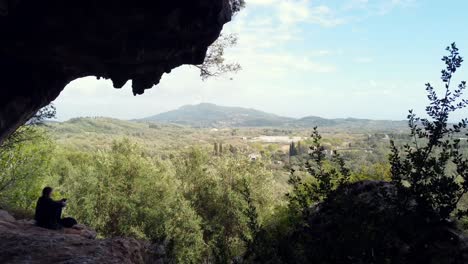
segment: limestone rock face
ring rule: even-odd
[[[42,107],[54,100],[68,83],[77,78],[88,76],[94,76],[112,79],[115,88],[121,88],[128,80],[133,80],[133,94],[141,94],[147,89],[158,83],[162,75],[183,64],[201,64],[204,60],[208,46],[218,38],[224,24],[231,20],[232,12],[229,0],[99,0],[70,0],[66,1],[56,0],[41,1],[27,0],[0,0],[0,141]]]
[[[142,263],[152,263],[156,264],[165,262],[165,254],[164,247],[133,239],[124,238],[98,239],[90,238],[91,230],[82,226],[81,229],[56,231],[42,228],[33,225],[32,221],[16,220],[5,211],[0,210],[0,263],[13,264],[59,263],[85,263],[90,264],[121,263],[125,264]]]

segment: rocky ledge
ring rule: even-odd
[[[58,231],[50,230],[34,226],[33,221],[21,220],[17,220],[7,212],[0,210],[0,263],[10,264],[17,263],[39,264],[40,263],[89,263],[87,264],[96,263],[164,263],[164,247],[133,239],[125,238],[95,239],[96,233],[92,230],[84,226],[76,226],[71,229],[66,229]]]

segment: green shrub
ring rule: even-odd
[[[446,65],[446,69],[442,70],[441,78],[444,84],[444,92],[440,97],[430,83],[426,84],[426,90],[428,94],[429,104],[426,108],[427,118],[419,118],[410,110],[408,117],[412,140],[411,144],[405,144],[402,152],[392,140],[391,143],[392,153],[390,157],[391,165],[392,182],[398,187],[400,196],[398,201],[402,210],[408,209],[408,203],[412,198],[416,199],[417,207],[421,215],[425,215],[435,222],[447,220],[456,209],[459,201],[468,190],[468,159],[461,150],[461,135],[466,132],[468,122],[466,118],[455,124],[449,124],[449,115],[468,106],[468,100],[461,98],[466,87],[466,82],[462,81],[455,89],[450,88],[453,76],[463,61],[454,42],[447,50],[450,54],[442,58]],[[468,214],[468,211],[458,211],[457,215],[461,217]]]

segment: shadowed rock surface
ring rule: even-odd
[[[70,263],[121,263],[125,264],[138,263],[164,263],[164,247],[128,238],[93,239],[93,231],[85,228],[76,232],[77,230],[54,231],[34,226],[30,221],[16,220],[5,211],[0,210],[0,263],[10,264],[14,264],[18,263],[23,264]]]
[[[231,19],[232,12],[229,0],[173,0],[169,1],[157,0],[150,1],[108,0],[95,1],[87,0],[72,0],[68,1],[0,0],[0,77],[2,84],[0,91],[0,142],[17,127],[28,119],[40,108],[54,100],[68,83],[77,78],[88,76],[94,76],[112,79],[115,88],[121,88],[128,80],[132,80],[133,93],[138,94],[158,83],[162,75],[183,64],[203,64],[207,49],[218,37],[224,24]]]
[[[315,263],[415,263],[438,264],[459,264],[468,263],[468,238],[451,223],[429,223],[427,218],[423,218],[414,211],[415,202],[409,202],[410,206],[404,211],[400,210],[392,200],[396,198],[396,189],[391,183],[375,181],[364,181],[340,187],[322,203],[314,208],[308,220],[308,224],[299,235],[309,247],[308,256]]]

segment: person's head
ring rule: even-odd
[[[47,197],[50,198],[53,191],[54,190],[50,187],[45,187],[42,191],[42,195],[43,197]]]

